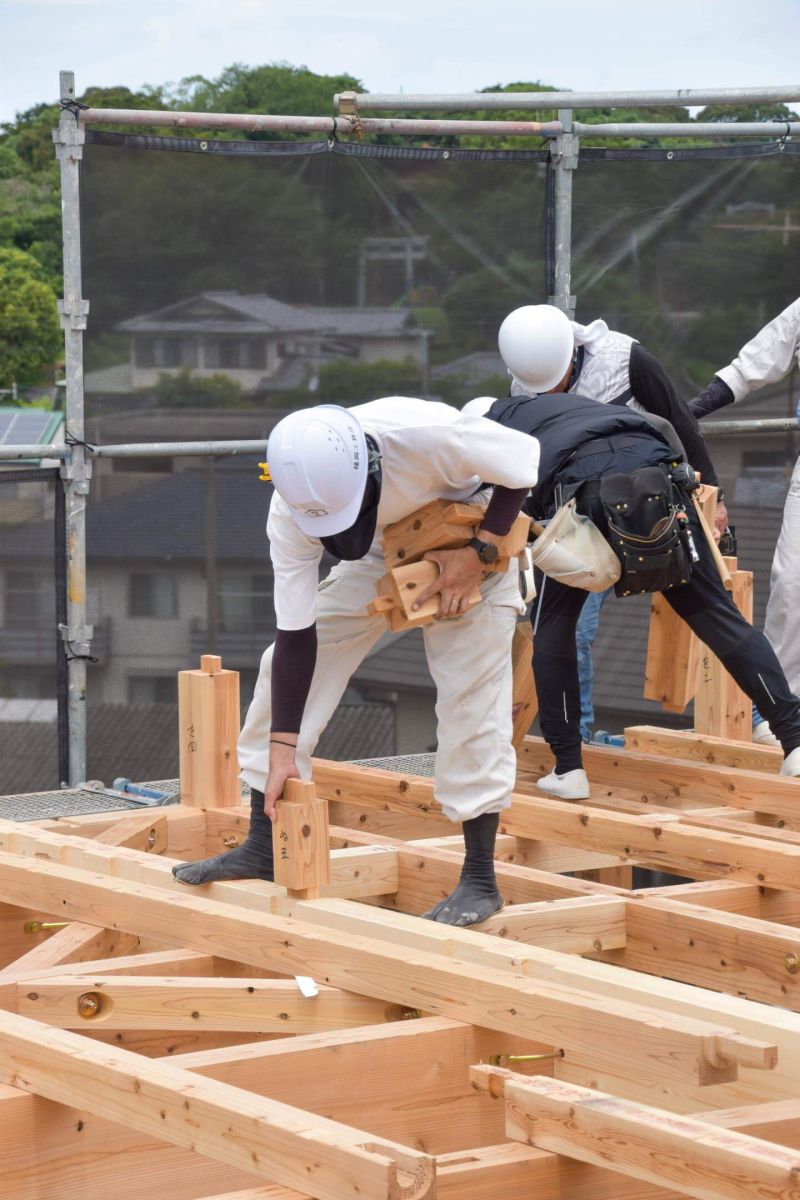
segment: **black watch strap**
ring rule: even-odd
[[[480,561],[486,565],[491,565],[497,560],[499,552],[497,546],[492,543],[486,542],[474,536],[467,544],[470,547],[475,550]]]

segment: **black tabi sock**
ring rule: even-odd
[[[499,910],[504,905],[497,886],[494,867],[494,852],[499,820],[499,813],[488,813],[463,822],[463,830],[466,852],[459,882],[453,893],[423,915],[427,919],[456,926],[469,926],[485,920]]]
[[[197,885],[228,880],[259,879],[270,881],[274,880],[272,824],[264,812],[264,794],[256,789],[251,789],[251,815],[249,833],[243,844],[227,852],[203,861],[185,863],[174,867],[172,871],[175,878],[186,884]]]

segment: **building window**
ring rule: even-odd
[[[129,603],[129,613],[130,617],[173,618],[177,616],[177,592],[175,577],[169,574],[155,573],[141,574],[137,573],[130,576]]]
[[[197,365],[197,348],[195,339],[191,337],[139,337],[134,342],[134,357],[136,366],[142,368],[166,368],[193,367]]]
[[[132,704],[177,704],[177,688],[176,675],[172,675],[134,675],[128,677],[128,701]]]
[[[246,632],[270,627],[274,620],[273,605],[273,577],[267,573],[238,573],[223,576],[220,581],[220,629],[224,632]]]
[[[55,597],[53,580],[50,576],[31,571],[7,571],[5,577],[5,626],[19,628],[33,624],[55,621]]]

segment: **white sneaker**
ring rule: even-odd
[[[780,769],[780,774],[784,776],[795,777],[800,777],[800,746],[791,752],[784,760]]]
[[[576,769],[559,776],[553,771],[536,782],[539,789],[559,799],[570,800],[588,799],[590,795],[589,782],[586,773],[583,769]],[[800,774],[800,758],[798,756],[797,773]]]
[[[764,720],[753,727],[752,736],[753,743],[777,747],[781,744],[771,731],[768,721]]]

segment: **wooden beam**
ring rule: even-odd
[[[797,819],[796,782],[783,776],[766,777],[761,771],[738,770],[733,772],[725,766],[687,761],[669,761],[633,750],[619,750],[598,746],[584,746],[583,751],[586,770],[592,781],[638,790],[652,801],[683,797],[696,804],[725,805],[784,818],[791,823],[792,818]],[[520,752],[520,762],[534,770],[551,770],[552,756],[542,739],[526,738]]]
[[[321,1200],[422,1200],[435,1194],[435,1168],[429,1156],[309,1113],[185,1071],[172,1062],[155,1061],[107,1046],[100,1046],[68,1031],[52,1029],[15,1014],[0,1013],[0,1075],[24,1089],[60,1102],[71,1103],[154,1136],[289,1187],[304,1187]]]
[[[78,922],[72,923],[50,935],[47,940],[35,946],[0,972],[0,979],[22,976],[53,966],[64,965],[120,954],[129,954],[137,948],[140,939],[131,934],[105,930],[92,925]],[[167,822],[165,814],[141,813],[128,814],[97,834],[96,841],[101,844],[161,854],[167,843]]]
[[[589,848],[654,867],[673,870],[697,879],[726,877],[770,887],[800,890],[800,849],[748,836],[738,836],[700,829],[681,823],[680,814],[661,813],[640,817],[606,812],[584,804],[513,794],[512,807],[501,814],[500,831],[518,836],[549,840],[579,848]],[[319,761],[314,765],[318,793],[330,796],[345,790],[357,795],[362,803],[423,813],[435,805],[432,780],[369,768]],[[796,790],[796,782],[786,779],[781,781]]]
[[[628,1064],[703,1084],[735,1079],[738,1063],[772,1068],[775,1054],[770,1044],[740,1038],[736,1031],[711,1023],[665,1017],[657,1011],[598,998],[592,993],[513,976],[506,970],[473,966],[424,951],[397,954],[395,947],[381,939],[360,936],[199,898],[196,893],[185,896],[4,853],[0,855],[0,896],[12,895],[23,903],[47,901],[73,919],[102,915],[104,925],[168,937],[174,944],[296,974],[311,974],[320,981],[371,996],[559,1046],[567,1046],[590,1062],[618,1061],[623,1048]],[[310,908],[326,902],[295,902]]]
[[[800,1174],[800,1153],[705,1121],[645,1106],[593,1090],[545,1078],[529,1079],[488,1067],[476,1065],[471,1072],[474,1083],[505,1099],[506,1133],[511,1138],[659,1186],[667,1185],[682,1194],[702,1200],[751,1200],[755,1195],[768,1200],[793,1200],[797,1195],[797,1179]]]
[[[588,871],[593,869],[617,866],[619,861],[612,856],[590,852],[572,850],[568,847],[549,844],[545,842],[519,838],[505,834],[497,834],[494,862],[534,868],[552,874]],[[453,835],[413,840],[411,848],[421,851],[430,849],[451,850],[463,855],[464,849],[463,833]],[[353,831],[338,829],[336,833],[337,844],[343,844],[347,842]]]
[[[172,876],[172,863],[161,856],[149,855],[145,858],[138,852],[72,837],[63,837],[9,821],[0,820],[0,847],[12,848],[15,853],[77,866],[81,869],[96,870],[134,881],[144,882],[176,893],[187,894],[187,887]],[[385,895],[397,889],[397,860],[391,847],[369,846],[336,851],[331,856],[331,883],[323,889],[323,894],[359,898]],[[286,890],[278,885],[257,880],[238,882],[223,882],[205,886],[204,894],[246,907],[265,909],[272,898],[285,896]]]
[[[434,1155],[503,1139],[503,1121],[495,1106],[476,1094],[468,1082],[471,1062],[505,1052],[526,1054],[547,1053],[551,1047],[433,1016],[409,1022],[275,1040],[182,1056],[180,1066],[199,1074],[347,1124],[359,1123],[371,1132]],[[552,1073],[553,1059],[532,1064],[537,1070]]]
[[[532,945],[548,947],[566,953],[579,954],[619,949],[626,943],[626,902],[622,899],[596,896],[508,906],[487,920],[474,927],[476,931],[491,934]]]
[[[697,733],[691,730],[674,730],[653,726],[642,725],[627,727],[624,732],[626,748],[645,754],[682,759],[703,764],[762,771],[777,775],[783,760],[783,751],[777,747],[748,742],[732,741],[727,738]]]
[[[305,997],[294,980],[248,978],[134,977],[71,976],[67,974],[19,981],[17,1012],[60,1028],[80,1030],[111,1029],[176,1031],[196,1028],[207,1031],[257,1032],[287,1035],[339,1029],[404,1019],[407,1008],[318,984],[318,995]]]
[[[168,823],[166,813],[150,809],[128,814],[122,819],[98,834],[94,839],[96,843],[128,848],[147,853],[161,854],[166,850]]]
[[[426,840],[409,843],[400,840],[354,830],[336,829],[342,840],[358,845],[380,844],[395,849],[397,856],[398,881],[395,894],[384,898],[381,903],[409,913],[421,913],[451,893],[457,884],[463,864],[463,837],[441,846]],[[568,848],[559,856],[559,847],[553,847],[552,859],[545,867],[531,866],[527,863],[507,862],[502,856],[494,861],[499,889],[508,904],[519,904],[572,897],[621,895],[621,889],[598,883],[557,875],[552,871],[576,869],[576,861],[583,852]],[[518,846],[546,844],[508,836],[508,841]],[[614,860],[607,855],[595,855],[599,865],[605,865]],[[501,847],[507,836],[500,834],[499,840]],[[583,857],[592,858],[591,852]]]
[[[135,951],[139,944],[139,938],[130,933],[100,929],[96,926],[81,922],[71,922],[15,960],[0,971],[0,983],[24,977],[52,967],[58,967],[62,969],[66,966],[112,956],[117,952],[122,955],[127,955]]]
[[[635,970],[668,977],[795,1010],[800,1009],[800,943],[795,929],[741,915],[697,907],[664,898],[650,899],[645,895],[627,903],[627,938],[625,948],[604,953],[605,960]]]

